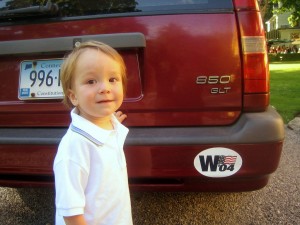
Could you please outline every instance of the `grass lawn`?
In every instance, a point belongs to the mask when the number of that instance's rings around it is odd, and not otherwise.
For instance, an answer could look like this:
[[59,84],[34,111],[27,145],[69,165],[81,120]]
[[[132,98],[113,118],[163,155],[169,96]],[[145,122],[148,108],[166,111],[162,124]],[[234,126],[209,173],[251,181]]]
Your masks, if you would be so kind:
[[272,105],[276,108],[283,118],[285,123],[287,123],[295,117],[295,116],[300,114],[300,62],[298,61],[296,62],[272,63],[270,65],[270,71],[271,75],[270,82],[271,96],[270,101]]

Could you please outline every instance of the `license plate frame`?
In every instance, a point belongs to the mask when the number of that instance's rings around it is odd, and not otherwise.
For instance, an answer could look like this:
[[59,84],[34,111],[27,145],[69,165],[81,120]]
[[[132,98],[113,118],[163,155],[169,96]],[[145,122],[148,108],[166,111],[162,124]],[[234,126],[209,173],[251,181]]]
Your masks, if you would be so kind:
[[47,59],[29,60],[25,60],[20,63],[19,88],[18,86],[18,98],[21,100],[52,99],[62,99],[64,95],[61,85],[60,78],[60,67],[64,59],[57,58],[55,59]]

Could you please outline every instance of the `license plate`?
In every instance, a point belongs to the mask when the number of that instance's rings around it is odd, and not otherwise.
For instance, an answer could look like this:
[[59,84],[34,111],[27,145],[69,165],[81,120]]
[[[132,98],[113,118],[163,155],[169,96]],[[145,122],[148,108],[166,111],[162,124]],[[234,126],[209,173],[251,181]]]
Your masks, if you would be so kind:
[[18,97],[22,100],[45,99],[62,99],[64,95],[61,85],[60,78],[60,67],[63,61],[62,59],[52,59],[50,60],[34,60],[22,61],[20,67],[20,75]]

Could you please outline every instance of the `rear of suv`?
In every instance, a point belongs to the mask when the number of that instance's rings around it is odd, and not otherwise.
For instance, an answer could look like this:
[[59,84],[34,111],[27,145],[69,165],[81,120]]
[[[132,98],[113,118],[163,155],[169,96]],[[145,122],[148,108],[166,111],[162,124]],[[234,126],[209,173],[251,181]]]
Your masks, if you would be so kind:
[[121,109],[128,117],[124,123],[130,130],[125,146],[130,186],[133,191],[246,191],[259,189],[266,185],[270,176],[278,167],[284,138],[284,127],[281,117],[269,104],[269,75],[264,30],[256,0],[196,0],[192,1],[178,0],[139,0],[71,1],[67,0],[39,1],[1,0],[0,6],[0,186],[53,186],[53,177],[52,166],[57,147],[70,122],[69,110],[61,103],[63,95],[60,83],[60,66],[65,55],[82,42],[90,40],[101,41],[117,49],[124,59],[127,67],[128,83],[127,94]]

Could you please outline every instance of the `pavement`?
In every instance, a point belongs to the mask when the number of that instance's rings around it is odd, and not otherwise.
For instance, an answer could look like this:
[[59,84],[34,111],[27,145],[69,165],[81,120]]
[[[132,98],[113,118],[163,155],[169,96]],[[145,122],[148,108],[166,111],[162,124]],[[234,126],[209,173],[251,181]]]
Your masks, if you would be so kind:
[[296,132],[300,132],[300,116],[298,116],[296,117],[288,123],[287,127],[290,129],[295,131]]

